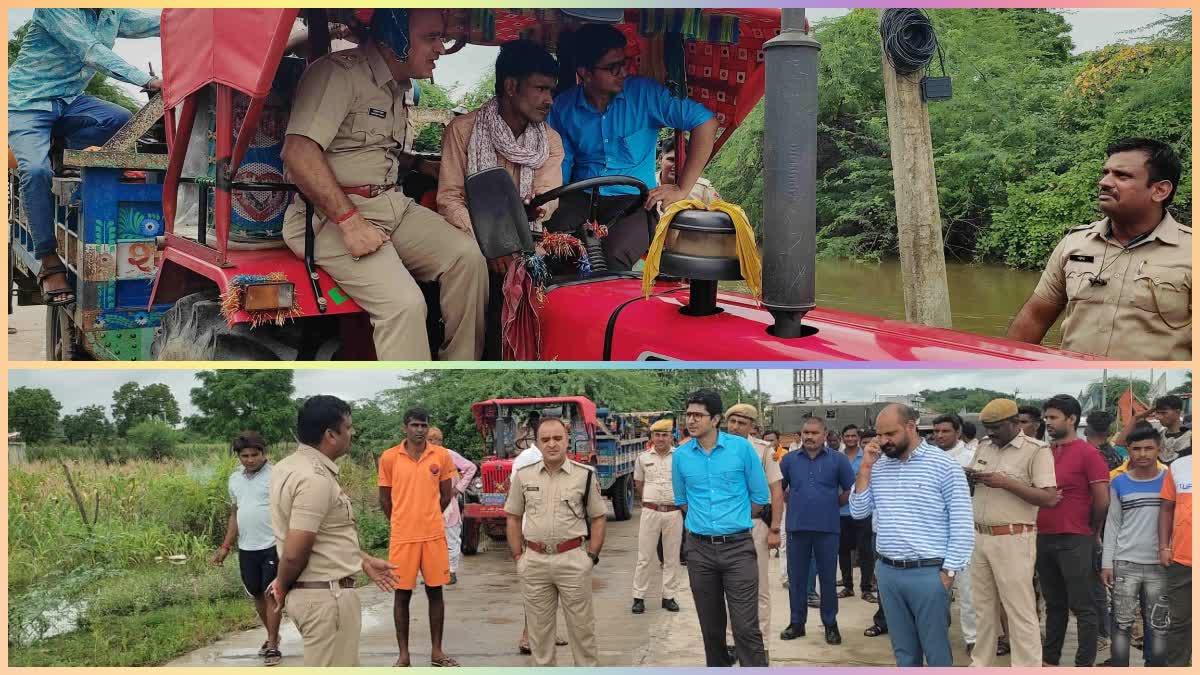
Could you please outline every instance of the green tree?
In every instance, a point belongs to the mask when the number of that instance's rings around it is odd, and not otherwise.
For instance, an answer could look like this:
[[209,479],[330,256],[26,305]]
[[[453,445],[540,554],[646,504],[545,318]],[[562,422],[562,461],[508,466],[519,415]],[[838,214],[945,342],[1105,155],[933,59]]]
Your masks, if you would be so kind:
[[130,446],[142,457],[156,461],[160,461],[169,458],[173,453],[178,442],[178,433],[168,424],[158,419],[142,419],[128,429],[127,436]]
[[53,439],[58,427],[61,405],[48,389],[27,387],[23,386],[9,392],[8,403],[8,425],[10,430],[20,432],[24,440],[29,443],[39,443]]
[[469,110],[474,110],[479,108],[484,103],[495,96],[495,75],[494,70],[479,79],[467,92],[460,97],[459,104]]
[[[126,94],[122,89],[103,74],[97,73],[89,82],[83,93],[85,93],[121,106],[133,112],[137,111],[142,105]],[[18,28],[8,42],[8,62],[11,66],[19,54],[23,40],[29,29],[31,23],[27,21]]]
[[62,424],[63,434],[67,442],[73,444],[85,443],[89,444],[110,439],[115,436],[115,428],[107,417],[104,405],[90,405],[78,409],[75,414],[67,415],[62,418]]
[[180,413],[178,404],[167,384],[157,383],[143,387],[134,382],[126,382],[113,394],[112,415],[118,434],[125,437],[130,428],[140,421],[148,419],[159,419],[171,425],[180,423]]
[[1185,372],[1185,381],[1180,385],[1172,389],[1169,393],[1177,395],[1180,394],[1190,394],[1192,391],[1192,374],[1190,370]]
[[187,419],[188,427],[215,440],[226,441],[245,429],[259,432],[269,444],[290,438],[295,421],[296,409],[292,402],[294,392],[293,371],[289,369],[266,370],[223,370],[201,371],[196,374],[198,386],[190,390],[190,401],[199,413]]

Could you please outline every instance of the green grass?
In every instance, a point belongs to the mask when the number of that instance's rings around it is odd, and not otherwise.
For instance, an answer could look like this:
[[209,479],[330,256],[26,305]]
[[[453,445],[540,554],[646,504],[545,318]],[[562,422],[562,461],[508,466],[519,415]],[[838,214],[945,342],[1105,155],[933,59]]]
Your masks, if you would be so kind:
[[102,622],[93,622],[82,630],[36,642],[26,647],[9,647],[9,665],[15,667],[64,666],[145,666],[162,665],[175,658],[217,640],[229,632],[252,628],[259,623],[251,602],[244,597],[203,603],[167,606],[123,616],[106,616]]

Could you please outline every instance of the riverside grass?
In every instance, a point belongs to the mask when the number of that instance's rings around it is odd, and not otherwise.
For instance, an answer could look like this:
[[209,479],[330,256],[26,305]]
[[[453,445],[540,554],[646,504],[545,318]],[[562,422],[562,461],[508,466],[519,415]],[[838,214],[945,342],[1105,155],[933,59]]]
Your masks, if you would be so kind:
[[[109,463],[92,459],[65,459],[89,522],[85,523],[69,487],[58,457],[96,457],[97,448],[61,447],[30,453],[41,460],[9,467],[9,664],[13,666],[156,666],[235,631],[254,627],[259,623],[238,576],[236,555],[219,568],[209,562],[223,535],[228,512],[226,481],[241,466],[223,444],[199,444],[179,454],[181,458],[158,462],[143,460]],[[340,460],[342,482],[354,503],[363,547],[376,551],[387,547],[388,527],[377,507],[376,470],[372,463]],[[269,452],[273,460],[282,459],[292,446],[277,446]]]

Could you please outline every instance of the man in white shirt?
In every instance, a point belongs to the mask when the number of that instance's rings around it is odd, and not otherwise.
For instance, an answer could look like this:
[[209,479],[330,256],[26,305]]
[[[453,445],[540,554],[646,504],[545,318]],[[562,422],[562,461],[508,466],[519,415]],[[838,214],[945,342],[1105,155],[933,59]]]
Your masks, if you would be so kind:
[[[944,451],[960,465],[965,468],[972,464],[975,452],[962,440],[962,420],[956,414],[944,414],[933,419],[933,444]],[[971,586],[970,561],[967,569],[963,573],[956,575],[954,586],[959,603],[961,627],[968,655],[973,651],[976,639],[976,617]]]

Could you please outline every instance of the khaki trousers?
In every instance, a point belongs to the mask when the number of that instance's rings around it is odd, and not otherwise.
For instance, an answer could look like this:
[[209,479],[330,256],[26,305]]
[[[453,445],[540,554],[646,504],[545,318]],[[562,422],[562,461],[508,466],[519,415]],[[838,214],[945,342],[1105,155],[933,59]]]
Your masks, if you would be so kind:
[[660,534],[662,538],[663,554],[663,566],[662,599],[675,599],[679,586],[681,570],[679,555],[683,531],[683,520],[682,511],[659,512],[642,507],[639,525],[638,546],[638,555],[633,578],[633,598],[645,599],[649,584],[651,561],[657,560],[657,547]]
[[[356,261],[348,254],[339,229],[318,213],[314,216],[315,260],[370,316],[377,356],[381,360],[430,360],[426,323],[427,310],[423,294],[416,281],[440,281],[440,304],[447,338],[438,351],[440,360],[477,360],[482,353],[485,327],[484,316],[489,284],[486,263],[474,239],[445,221],[441,216],[417,204],[396,189],[372,198],[349,195],[361,215],[391,237],[391,244]],[[304,202],[296,198],[287,210],[283,229],[285,242],[295,255],[304,256]]]
[[1040,667],[1042,663],[1042,648],[1040,628],[1032,579],[1036,557],[1036,532],[1026,532],[1013,535],[993,535],[977,533],[970,567],[972,590],[977,623],[977,639],[972,654],[972,667],[989,667],[994,659],[1000,627],[998,606],[1002,605],[1008,619],[1008,635],[1011,648],[1011,666],[1016,667]]
[[557,610],[561,606],[567,627],[568,639],[576,667],[598,666],[598,655],[595,637],[595,622],[592,598],[592,562],[582,546],[560,554],[543,554],[527,549],[518,560],[517,571],[521,580],[527,627],[534,666],[556,666],[556,632]]
[[307,667],[342,666],[358,666],[361,625],[361,606],[359,597],[353,589],[336,587],[332,589],[293,589],[286,594],[284,603],[287,611],[303,638],[304,659],[302,664]]

